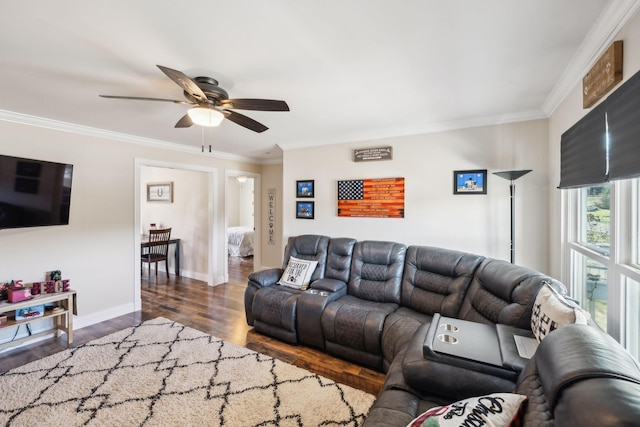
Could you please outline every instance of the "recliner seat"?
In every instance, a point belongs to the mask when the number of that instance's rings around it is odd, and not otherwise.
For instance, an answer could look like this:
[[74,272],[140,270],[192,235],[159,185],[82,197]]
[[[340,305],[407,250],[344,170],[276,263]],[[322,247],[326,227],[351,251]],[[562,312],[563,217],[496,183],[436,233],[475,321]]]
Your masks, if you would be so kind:
[[347,294],[328,304],[322,315],[322,330],[325,340],[325,348],[329,353],[373,367],[380,369],[382,365],[382,357],[381,334],[386,317],[397,309],[400,303],[400,288],[406,250],[406,246],[394,242],[372,241],[356,242],[353,253],[349,281],[347,287]]

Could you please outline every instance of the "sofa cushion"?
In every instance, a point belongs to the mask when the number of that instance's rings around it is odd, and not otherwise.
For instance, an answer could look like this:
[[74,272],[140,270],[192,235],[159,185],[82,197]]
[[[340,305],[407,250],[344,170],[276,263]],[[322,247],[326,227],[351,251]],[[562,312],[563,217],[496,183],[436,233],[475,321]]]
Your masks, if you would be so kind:
[[428,427],[433,426],[448,427],[456,427],[465,425],[503,427],[520,426],[520,416],[527,397],[519,394],[501,393],[497,393],[489,395],[469,398],[443,406],[433,408],[422,414],[412,421],[406,427]]
[[305,291],[308,288],[311,278],[319,261],[304,260],[293,257],[290,257],[288,264],[283,273],[280,279],[277,283],[280,285]]
[[399,307],[395,304],[374,302],[360,299],[349,295],[346,295],[327,305],[322,316],[322,325],[325,339],[345,346],[379,355],[381,354],[380,339],[385,318]]
[[379,302],[400,304],[401,283],[406,251],[406,246],[400,243],[381,241],[358,241],[355,245],[353,253],[350,275],[348,285],[348,294],[364,300]]
[[538,342],[541,342],[544,337],[554,330],[572,323],[582,324],[587,325],[587,316],[582,309],[571,304],[561,295],[547,283],[545,282],[538,293],[535,300],[532,312],[531,321],[531,329]]
[[337,280],[346,283],[348,282],[351,268],[351,264],[353,252],[356,240],[351,238],[331,238],[329,243],[325,273],[325,278]]
[[530,269],[512,264],[506,261],[494,259],[485,259],[476,271],[463,302],[458,318],[481,323],[499,323],[523,329],[530,328],[530,322],[533,303],[538,292],[544,281],[551,281],[548,277]]
[[394,312],[388,315],[384,323],[382,338],[382,348],[384,360],[383,369],[386,371],[389,365],[403,348],[410,342],[415,333],[421,325],[431,322],[432,316],[426,315],[405,307],[400,307]]
[[282,286],[270,286],[259,289],[255,294],[252,304],[252,311],[254,318],[254,327],[257,331],[295,345],[298,341],[296,327],[297,313],[297,302],[300,295],[300,291],[295,289]]
[[318,262],[317,266],[311,277],[311,282],[323,278],[325,273],[325,269],[330,238],[322,235],[300,235],[289,237],[284,253],[282,268],[284,271],[289,261],[290,257]]
[[447,249],[416,245],[408,247],[405,260],[402,284],[402,305],[417,311],[431,316],[436,313],[449,317],[457,317],[465,294],[475,271],[485,257]]

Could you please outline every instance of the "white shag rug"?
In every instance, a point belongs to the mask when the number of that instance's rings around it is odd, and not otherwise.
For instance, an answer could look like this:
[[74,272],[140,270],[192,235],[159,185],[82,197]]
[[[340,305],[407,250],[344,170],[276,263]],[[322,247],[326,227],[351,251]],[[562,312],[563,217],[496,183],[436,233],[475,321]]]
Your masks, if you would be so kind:
[[45,426],[277,426],[361,426],[375,398],[370,394],[332,381],[302,369],[163,318],[157,318],[141,324],[25,365],[0,375],[0,425],[40,427]]

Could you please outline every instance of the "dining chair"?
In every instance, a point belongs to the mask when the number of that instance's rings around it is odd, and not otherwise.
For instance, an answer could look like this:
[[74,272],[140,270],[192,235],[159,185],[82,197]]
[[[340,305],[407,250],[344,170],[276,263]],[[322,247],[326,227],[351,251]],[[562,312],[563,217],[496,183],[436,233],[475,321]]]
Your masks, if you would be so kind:
[[169,242],[171,233],[171,228],[164,229],[149,230],[148,252],[141,254],[141,268],[144,263],[148,263],[148,273],[149,281],[151,278],[151,264],[155,262],[155,267],[156,277],[158,274],[158,262],[165,261],[167,279],[169,278],[168,255]]

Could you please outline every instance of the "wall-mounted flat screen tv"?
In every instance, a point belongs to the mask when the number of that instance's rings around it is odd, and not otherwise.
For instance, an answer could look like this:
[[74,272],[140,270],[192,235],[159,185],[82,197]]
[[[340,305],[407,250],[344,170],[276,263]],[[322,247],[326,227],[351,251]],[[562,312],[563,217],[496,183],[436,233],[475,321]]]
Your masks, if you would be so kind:
[[0,229],[60,225],[67,225],[69,221],[73,165],[39,160],[0,155]]

